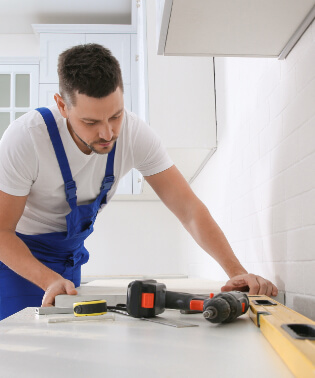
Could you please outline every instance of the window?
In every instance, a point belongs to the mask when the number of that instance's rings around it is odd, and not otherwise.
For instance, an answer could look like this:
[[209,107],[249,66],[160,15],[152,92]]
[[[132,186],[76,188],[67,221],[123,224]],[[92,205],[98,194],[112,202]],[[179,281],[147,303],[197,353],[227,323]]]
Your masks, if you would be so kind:
[[38,65],[32,64],[5,65],[0,64],[0,138],[1,138],[5,130],[11,122],[18,118],[25,113],[37,107],[38,105],[38,80],[39,70]]

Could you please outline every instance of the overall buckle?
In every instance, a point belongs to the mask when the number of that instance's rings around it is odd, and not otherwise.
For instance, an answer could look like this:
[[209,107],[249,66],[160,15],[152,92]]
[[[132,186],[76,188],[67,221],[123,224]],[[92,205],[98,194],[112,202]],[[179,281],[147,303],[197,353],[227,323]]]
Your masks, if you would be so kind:
[[115,178],[114,177],[112,174],[111,176],[109,176],[105,177],[103,181],[100,189],[101,191],[105,190],[108,191],[110,190]]
[[72,199],[76,198],[76,191],[77,189],[75,181],[71,181],[66,183],[65,184],[65,188],[67,202],[68,201]]

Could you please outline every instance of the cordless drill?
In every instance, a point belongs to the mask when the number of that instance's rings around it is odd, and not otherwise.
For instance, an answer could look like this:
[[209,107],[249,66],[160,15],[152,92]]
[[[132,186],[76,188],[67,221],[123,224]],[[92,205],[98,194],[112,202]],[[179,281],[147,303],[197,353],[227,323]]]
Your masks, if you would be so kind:
[[152,280],[137,280],[132,282],[128,285],[127,296],[127,303],[126,305],[129,315],[139,318],[140,317],[148,318],[153,317],[164,312],[165,308],[186,311],[202,312],[205,319],[213,323],[227,323],[232,321],[247,311],[249,306],[249,301],[246,294],[236,291],[221,293],[214,296],[197,295],[193,294],[167,291],[165,284]]

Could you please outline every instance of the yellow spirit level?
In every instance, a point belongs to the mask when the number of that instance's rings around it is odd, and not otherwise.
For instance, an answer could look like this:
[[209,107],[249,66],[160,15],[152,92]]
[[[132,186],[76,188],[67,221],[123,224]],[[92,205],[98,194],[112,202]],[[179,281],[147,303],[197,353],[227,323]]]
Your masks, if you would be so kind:
[[91,301],[85,301],[73,303],[73,307],[74,315],[78,317],[81,316],[93,316],[102,315],[107,313],[107,304],[106,300],[95,300]]
[[294,311],[272,299],[266,296],[253,296],[249,296],[250,304],[249,314],[254,323],[259,327],[264,335],[292,372],[296,377],[307,378],[315,378],[315,322],[308,318]]

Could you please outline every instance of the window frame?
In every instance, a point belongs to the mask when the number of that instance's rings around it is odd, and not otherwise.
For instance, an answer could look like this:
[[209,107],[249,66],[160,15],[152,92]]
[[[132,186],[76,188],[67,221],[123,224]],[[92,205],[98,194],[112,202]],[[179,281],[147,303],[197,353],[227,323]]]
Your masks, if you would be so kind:
[[[0,113],[10,113],[10,124],[16,119],[16,113],[25,113],[33,109],[38,107],[39,94],[39,64],[0,64],[0,74],[8,74],[11,76],[10,83],[10,107],[0,107]],[[30,102],[28,107],[19,107],[15,106],[16,96],[15,98],[16,90],[15,86],[16,84],[16,74],[25,74],[30,75]]]

